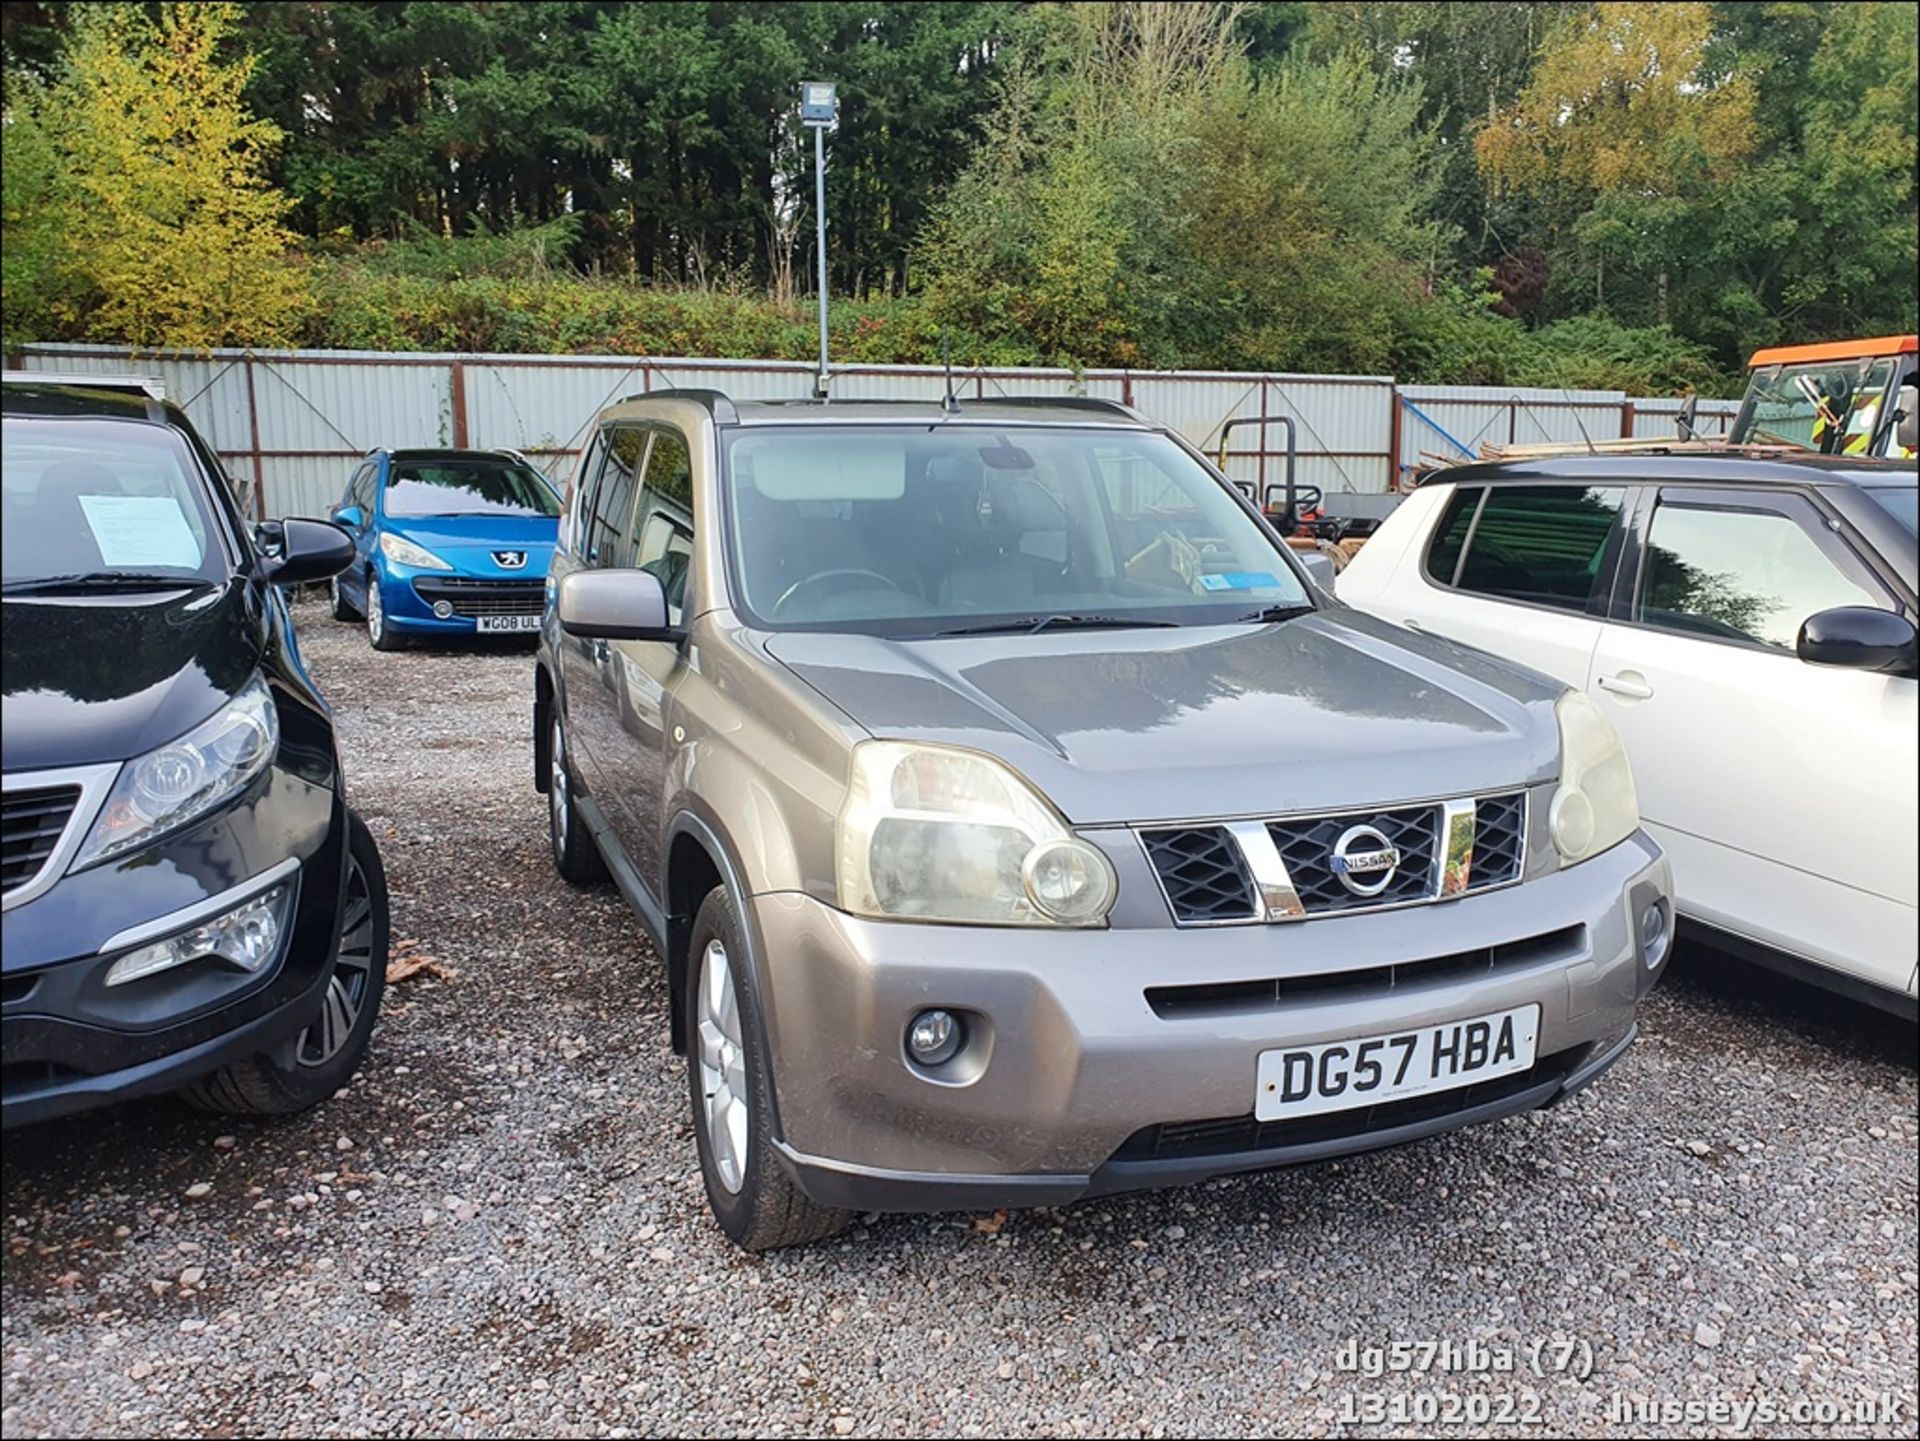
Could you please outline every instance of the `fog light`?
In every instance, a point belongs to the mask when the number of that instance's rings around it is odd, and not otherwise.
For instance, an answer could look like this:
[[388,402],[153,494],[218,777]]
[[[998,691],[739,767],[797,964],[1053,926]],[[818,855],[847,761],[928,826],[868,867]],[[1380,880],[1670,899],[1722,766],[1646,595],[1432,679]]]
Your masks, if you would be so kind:
[[453,607],[450,601],[442,599],[433,603],[432,610],[435,616],[443,620],[449,618],[453,615]]
[[1657,901],[1644,908],[1639,921],[1639,939],[1645,963],[1650,969],[1658,966],[1664,958],[1670,942],[1671,934],[1665,904]]
[[952,1058],[957,1052],[964,1038],[963,1028],[957,1018],[947,1011],[936,1009],[922,1012],[913,1019],[907,1031],[907,1048],[913,1059],[925,1065],[938,1065]]
[[145,945],[117,959],[107,973],[103,985],[117,986],[198,960],[214,960],[247,972],[260,972],[276,954],[290,894],[289,887],[281,884],[233,909],[176,935]]

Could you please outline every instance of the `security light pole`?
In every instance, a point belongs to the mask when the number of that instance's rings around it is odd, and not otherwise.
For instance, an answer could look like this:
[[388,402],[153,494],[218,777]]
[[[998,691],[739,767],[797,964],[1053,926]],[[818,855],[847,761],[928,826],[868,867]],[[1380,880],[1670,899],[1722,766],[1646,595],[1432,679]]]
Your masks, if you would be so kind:
[[829,381],[828,332],[828,278],[824,173],[825,168],[824,137],[826,129],[834,123],[837,111],[835,87],[832,83],[808,82],[802,85],[801,118],[815,133],[816,200],[816,231],[819,345],[819,370],[814,393],[823,400],[827,397]]

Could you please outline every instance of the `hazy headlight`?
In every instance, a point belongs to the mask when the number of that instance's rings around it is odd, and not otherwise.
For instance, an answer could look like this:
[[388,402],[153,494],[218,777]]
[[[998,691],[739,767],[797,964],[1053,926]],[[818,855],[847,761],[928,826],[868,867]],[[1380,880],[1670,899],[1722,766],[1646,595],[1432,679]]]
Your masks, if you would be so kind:
[[1118,886],[1105,854],[1074,837],[1054,809],[1017,774],[991,757],[955,748],[868,740],[854,749],[848,796],[836,826],[838,889],[842,909],[875,917],[1025,926],[1093,926],[1103,924]]
[[116,960],[103,982],[109,988],[199,960],[215,960],[248,972],[259,972],[274,958],[285,920],[290,887],[281,884],[231,910],[177,935],[140,947]]
[[448,571],[453,568],[449,563],[418,544],[392,533],[383,533],[379,543],[381,551],[394,563],[415,568]]
[[1635,788],[1626,753],[1611,723],[1583,693],[1567,692],[1555,705],[1560,736],[1561,776],[1549,812],[1550,834],[1563,863],[1573,863],[1599,854],[1631,836],[1640,824]]
[[278,716],[267,684],[257,675],[219,712],[178,739],[125,763],[71,867],[76,870],[150,841],[230,799],[270,763],[278,747]]

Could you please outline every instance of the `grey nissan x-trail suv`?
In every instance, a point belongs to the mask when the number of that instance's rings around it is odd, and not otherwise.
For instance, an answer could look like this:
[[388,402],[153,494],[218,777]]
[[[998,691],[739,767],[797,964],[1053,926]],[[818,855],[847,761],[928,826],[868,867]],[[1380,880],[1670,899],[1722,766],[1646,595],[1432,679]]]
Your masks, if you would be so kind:
[[601,414],[568,491],[536,667],[536,785],[548,794],[556,867],[574,883],[612,874],[665,962],[707,1195],[727,1235],[755,1250],[824,1237],[852,1211],[1027,1206],[1354,1153],[1557,1102],[1619,1058],[1670,947],[1669,867],[1639,824],[1631,774],[1609,725],[1584,697],[1529,672],[1351,611],[1318,587],[1249,502],[1182,439],[1120,405],[1091,401],[736,404],[713,392],[678,391],[619,402]]

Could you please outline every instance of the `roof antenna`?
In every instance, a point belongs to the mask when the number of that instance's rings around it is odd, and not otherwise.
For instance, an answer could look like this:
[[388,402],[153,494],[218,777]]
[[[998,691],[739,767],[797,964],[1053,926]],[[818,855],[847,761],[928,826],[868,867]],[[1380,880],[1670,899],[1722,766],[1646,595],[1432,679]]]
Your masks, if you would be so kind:
[[945,377],[945,392],[942,402],[942,412],[949,414],[957,413],[959,409],[955,395],[951,354],[951,334],[950,327],[943,327],[942,340]]
[[1562,396],[1570,403],[1569,413],[1572,417],[1580,433],[1589,454],[1599,454],[1598,450],[1579,415],[1577,407],[1571,406],[1571,395],[1564,386],[1560,388]]

